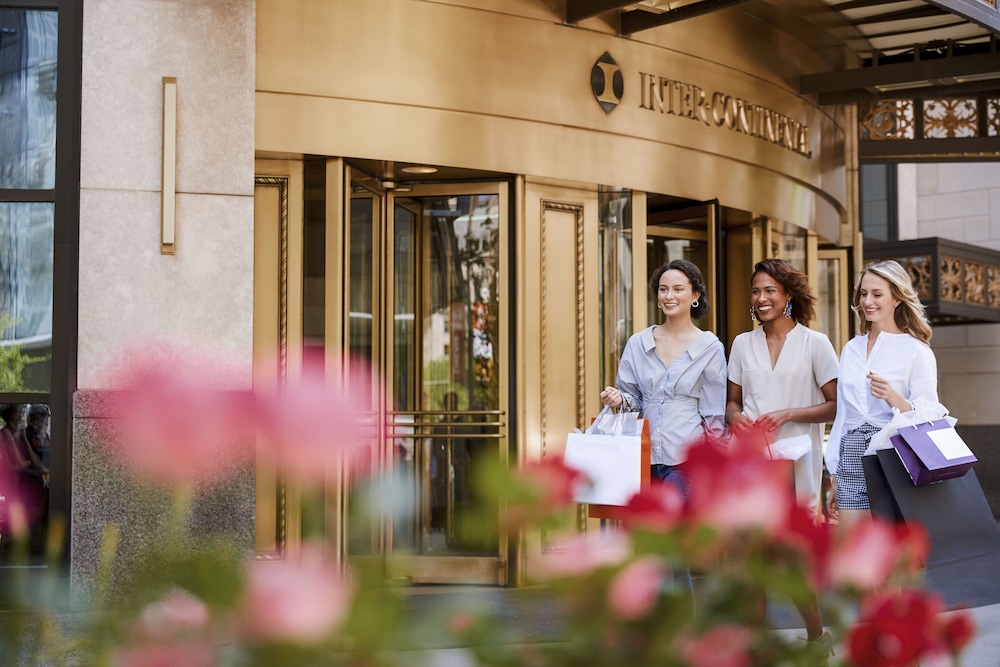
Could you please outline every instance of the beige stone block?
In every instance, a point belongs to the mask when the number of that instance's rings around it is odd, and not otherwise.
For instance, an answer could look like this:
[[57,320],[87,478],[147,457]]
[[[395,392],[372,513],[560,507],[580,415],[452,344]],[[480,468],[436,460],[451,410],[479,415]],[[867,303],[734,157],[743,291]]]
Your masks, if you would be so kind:
[[175,255],[160,255],[158,193],[84,190],[81,194],[80,273],[78,380],[79,388],[106,388],[108,365],[130,351],[141,341],[156,341],[208,350],[237,368],[238,375],[226,389],[249,389],[252,366],[253,262],[253,197],[179,195],[177,199],[177,243]]
[[162,77],[177,76],[177,188],[180,192],[248,195],[253,189],[254,113],[254,0],[89,0],[84,14],[81,173],[82,187],[158,191],[161,187],[162,120]]
[[943,377],[939,387],[939,396],[941,401],[961,424],[973,425],[980,424],[995,424],[1000,407],[1000,373],[984,373],[980,374],[950,374]]
[[967,333],[968,344],[971,346],[995,346],[1000,347],[1000,324],[978,324],[965,326]]
[[963,347],[968,344],[967,331],[967,327],[963,326],[938,326],[933,329],[933,335],[931,341],[931,347],[937,352],[941,349],[955,347]]
[[1000,163],[980,162],[978,163],[941,163],[936,165],[937,171],[938,193],[966,193],[970,191],[988,190],[1000,182]]

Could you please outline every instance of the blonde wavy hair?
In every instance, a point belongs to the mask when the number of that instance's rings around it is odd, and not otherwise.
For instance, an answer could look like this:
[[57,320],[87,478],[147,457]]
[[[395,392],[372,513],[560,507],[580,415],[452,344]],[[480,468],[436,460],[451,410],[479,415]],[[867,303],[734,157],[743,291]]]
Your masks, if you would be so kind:
[[867,321],[860,306],[860,297],[861,281],[866,273],[871,273],[884,279],[889,283],[892,297],[901,303],[894,309],[894,321],[901,331],[908,333],[928,345],[932,335],[932,329],[925,312],[925,309],[918,296],[908,272],[895,260],[882,260],[869,263],[859,274],[855,286],[852,302],[852,308],[860,317],[860,332],[865,335],[871,331],[871,323]]

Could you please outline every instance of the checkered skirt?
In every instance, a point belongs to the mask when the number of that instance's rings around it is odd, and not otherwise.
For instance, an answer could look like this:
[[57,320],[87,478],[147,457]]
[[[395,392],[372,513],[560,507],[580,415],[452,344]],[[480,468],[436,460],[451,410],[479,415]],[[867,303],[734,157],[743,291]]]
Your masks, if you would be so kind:
[[839,445],[839,461],[836,474],[837,480],[837,508],[853,510],[870,509],[870,505],[867,487],[861,459],[872,437],[881,429],[866,423],[861,426],[844,434]]

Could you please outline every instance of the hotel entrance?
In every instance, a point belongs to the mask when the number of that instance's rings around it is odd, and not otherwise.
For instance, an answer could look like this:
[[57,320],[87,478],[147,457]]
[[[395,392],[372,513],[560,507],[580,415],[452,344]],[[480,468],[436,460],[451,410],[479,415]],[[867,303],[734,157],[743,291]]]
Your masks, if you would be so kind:
[[[475,480],[479,467],[506,463],[508,456],[508,298],[500,291],[507,288],[508,183],[501,181],[451,182],[390,179],[335,159],[306,159],[301,163],[303,188],[301,254],[288,252],[288,275],[301,275],[301,325],[300,340],[286,340],[286,349],[301,348],[303,357],[324,355],[329,375],[344,378],[345,390],[363,395],[367,410],[361,417],[371,427],[370,476],[337,475],[330,482],[322,518],[309,515],[316,510],[295,502],[296,493],[279,478],[258,478],[258,515],[274,506],[279,516],[261,523],[284,532],[258,531],[258,551],[291,550],[303,523],[321,521],[345,561],[376,560],[383,565],[387,579],[417,583],[506,584],[507,540],[494,521],[472,525],[465,519],[474,502],[481,504]],[[257,225],[271,226],[259,205]],[[487,512],[498,519],[498,507]]]

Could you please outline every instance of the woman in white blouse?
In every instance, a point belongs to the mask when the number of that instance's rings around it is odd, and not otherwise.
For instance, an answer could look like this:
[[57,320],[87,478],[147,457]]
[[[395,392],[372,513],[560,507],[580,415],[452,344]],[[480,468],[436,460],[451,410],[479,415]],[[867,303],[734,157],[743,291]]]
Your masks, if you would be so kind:
[[768,442],[786,444],[785,451],[773,451],[774,458],[793,459],[796,494],[800,503],[816,515],[820,508],[821,471],[823,423],[832,421],[836,413],[838,360],[834,349],[826,335],[808,328],[808,322],[815,318],[815,301],[806,276],[786,260],[766,259],[756,264],[751,279],[751,318],[760,321],[763,326],[737,336],[732,347],[729,363],[728,398],[726,416],[730,428],[736,435],[751,428],[760,428],[768,434]]
[[[755,265],[751,278],[750,316],[763,325],[734,339],[729,362],[726,419],[735,436],[756,429],[763,431],[774,457],[793,460],[795,490],[799,503],[818,517],[820,506],[822,444],[822,423],[832,420],[836,412],[838,360],[833,346],[826,335],[808,328],[807,323],[815,317],[815,298],[810,289],[807,276],[784,259],[765,259]],[[816,646],[817,655],[828,655],[832,639],[824,630],[818,598],[796,603],[805,625],[808,640]]]
[[932,332],[923,307],[907,273],[898,262],[887,260],[869,263],[859,276],[853,298],[853,308],[861,318],[860,334],[846,344],[840,358],[837,415],[833,425],[826,452],[827,467],[835,482],[833,493],[841,524],[848,526],[870,517],[870,504],[861,459],[873,435],[891,421],[894,410],[909,412],[918,398],[938,403],[936,359],[929,345]]

